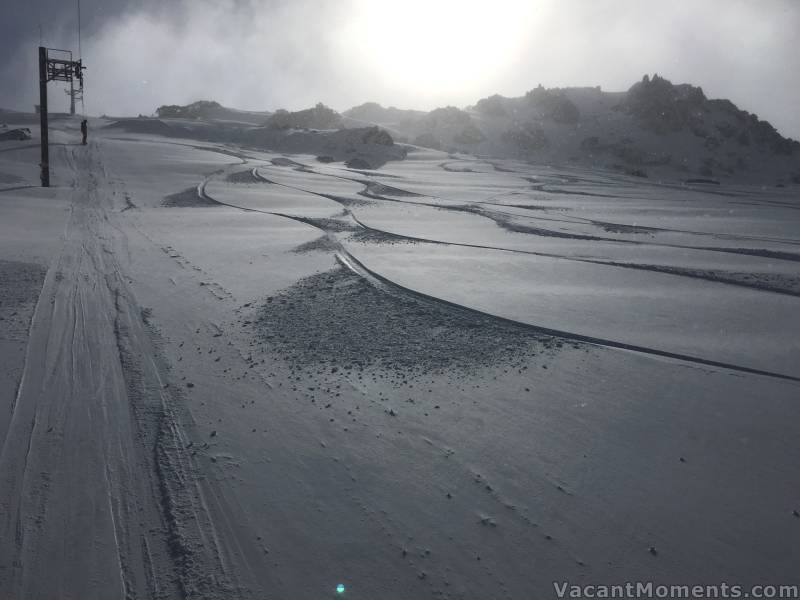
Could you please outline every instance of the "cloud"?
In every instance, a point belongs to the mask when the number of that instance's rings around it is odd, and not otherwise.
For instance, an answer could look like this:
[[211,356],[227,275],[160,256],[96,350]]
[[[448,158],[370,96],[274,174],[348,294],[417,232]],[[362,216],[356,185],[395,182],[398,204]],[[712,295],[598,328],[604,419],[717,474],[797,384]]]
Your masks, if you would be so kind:
[[149,112],[162,103],[181,103],[203,98],[213,98],[224,104],[253,109],[288,104],[298,107],[317,101],[333,83],[330,76],[337,71],[326,54],[326,27],[335,17],[305,1],[262,6],[254,2],[244,3],[231,0],[216,2],[194,0],[164,11],[133,14],[109,24],[85,45],[86,62],[91,67],[92,103],[101,112]]
[[[701,85],[709,96],[730,98],[739,106],[773,122],[783,132],[800,139],[800,116],[795,108],[800,98],[800,55],[793,46],[795,33],[800,27],[800,4],[791,0],[766,0],[758,4],[741,0],[673,0],[667,4],[633,0],[496,0],[492,3],[445,0],[341,0],[334,3],[317,0],[178,0],[167,3],[126,3],[119,0],[100,13],[102,2],[89,9],[83,52],[87,68],[86,109],[93,114],[149,114],[160,104],[207,99],[246,109],[302,108],[321,101],[340,109],[369,100],[406,107],[427,109],[446,104],[467,105],[493,93],[516,96],[540,83],[546,86],[599,85],[608,90],[625,90],[646,72],[657,72],[675,81]],[[19,42],[3,70],[0,105],[29,109],[36,100],[35,34],[25,43]],[[66,19],[62,31],[48,31],[48,44],[75,46],[74,23]],[[67,99],[51,95],[64,106]]]

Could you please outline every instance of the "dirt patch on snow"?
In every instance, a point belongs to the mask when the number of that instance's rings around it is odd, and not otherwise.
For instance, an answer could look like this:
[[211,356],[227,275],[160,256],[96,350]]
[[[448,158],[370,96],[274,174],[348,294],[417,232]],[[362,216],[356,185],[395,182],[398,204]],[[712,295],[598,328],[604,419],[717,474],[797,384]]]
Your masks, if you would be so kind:
[[533,355],[557,349],[563,342],[501,320],[403,294],[378,289],[360,276],[342,267],[304,279],[267,301],[259,308],[254,323],[261,350],[279,356],[296,367],[323,365],[332,369],[348,371],[376,367],[397,371],[412,370],[418,373],[442,372],[450,369],[469,373],[486,366],[506,365],[512,368],[525,368]]
[[420,240],[377,230],[365,228],[350,235],[349,239],[356,242],[395,245],[398,244],[419,244]]
[[234,183],[243,184],[266,183],[264,180],[256,178],[253,174],[252,170],[245,170],[241,171],[228,174],[225,179],[227,182]]
[[335,252],[338,248],[338,244],[329,235],[325,234],[308,242],[299,245],[292,250],[292,252],[301,254],[311,252]]
[[191,187],[182,191],[163,197],[162,206],[167,207],[197,207],[220,206],[216,202],[200,196],[196,187]]

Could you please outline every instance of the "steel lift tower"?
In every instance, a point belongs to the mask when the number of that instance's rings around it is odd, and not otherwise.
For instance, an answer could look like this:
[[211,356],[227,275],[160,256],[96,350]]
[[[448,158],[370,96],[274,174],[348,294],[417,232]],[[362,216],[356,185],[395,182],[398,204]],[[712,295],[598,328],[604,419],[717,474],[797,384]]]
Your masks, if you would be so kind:
[[[48,104],[47,97],[47,83],[51,81],[62,81],[70,83],[72,92],[71,97],[71,113],[74,114],[74,101],[76,97],[82,97],[83,89],[83,69],[82,60],[73,60],[71,51],[51,49],[40,46],[39,53],[40,122],[41,130],[41,181],[42,187],[49,187],[50,183],[49,168]],[[77,89],[75,86],[76,79],[78,83]]]
[[74,116],[76,113],[76,103],[80,101],[82,104],[83,100],[83,91],[82,86],[75,87],[75,81],[70,82],[70,89],[64,91],[70,98],[70,115]]

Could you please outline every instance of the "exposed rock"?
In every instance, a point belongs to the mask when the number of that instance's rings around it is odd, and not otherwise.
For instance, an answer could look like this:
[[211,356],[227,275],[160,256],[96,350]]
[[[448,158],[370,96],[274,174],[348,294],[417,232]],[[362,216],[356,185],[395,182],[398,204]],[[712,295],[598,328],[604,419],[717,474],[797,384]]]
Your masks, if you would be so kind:
[[452,106],[434,109],[423,119],[423,124],[426,129],[433,130],[440,128],[456,127],[460,129],[471,124],[471,117],[467,112]]
[[420,146],[430,148],[437,150],[441,150],[442,146],[441,141],[435,136],[431,133],[427,132],[417,136],[414,140],[414,144]]
[[[235,121],[252,124],[260,124],[270,115],[266,111],[245,111],[228,108],[221,105],[217,101],[202,100],[184,106],[178,105],[164,105],[157,108],[156,113],[159,118],[166,119],[218,120]],[[140,114],[138,118],[146,118]]]
[[266,121],[265,126],[271,129],[277,129],[281,130],[290,129],[332,129],[342,127],[341,117],[338,113],[321,103],[312,108],[294,112],[290,112],[283,109],[278,110]]
[[543,130],[542,126],[537,123],[525,123],[517,129],[510,129],[503,133],[503,140],[516,146],[519,151],[524,154],[532,153],[546,149],[549,145],[549,141]]
[[696,127],[703,115],[703,104],[706,98],[701,88],[686,84],[675,85],[656,74],[651,80],[646,74],[641,81],[633,85],[628,91],[625,106],[628,112],[640,118],[645,127],[659,133],[665,133],[669,131],[680,131],[691,124]]
[[484,98],[478,101],[475,108],[479,113],[490,116],[506,116],[508,112],[505,106],[506,99],[500,95],[496,94],[486,98]]
[[452,139],[459,144],[465,144],[470,145],[479,143],[485,139],[485,137],[481,130],[473,124],[469,123],[459,132]]
[[558,123],[565,124],[576,124],[580,119],[580,111],[572,101],[568,99],[563,91],[557,88],[552,90],[546,89],[541,84],[532,90],[526,93],[526,98],[539,114],[540,118],[545,119],[551,119]]
[[31,140],[31,132],[29,128],[16,128],[0,133],[0,141],[8,141],[15,140],[13,141]]
[[386,131],[376,126],[358,130],[359,141],[364,144],[375,144],[379,145],[392,146],[394,143],[392,136]]
[[354,157],[345,163],[348,168],[355,169],[371,169],[373,168],[368,161],[363,158],[359,157]]
[[368,102],[352,108],[344,112],[343,116],[357,120],[375,123],[404,123],[405,128],[426,114],[424,111],[401,109],[393,107],[386,108],[375,102]]

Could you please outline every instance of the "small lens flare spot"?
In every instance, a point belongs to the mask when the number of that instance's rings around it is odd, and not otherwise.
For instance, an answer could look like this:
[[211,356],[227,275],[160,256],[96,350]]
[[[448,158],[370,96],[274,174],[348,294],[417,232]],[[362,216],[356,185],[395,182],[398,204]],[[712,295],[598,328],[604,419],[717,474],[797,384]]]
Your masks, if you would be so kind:
[[341,583],[336,586],[336,592],[339,594],[341,594],[345,592],[345,588],[344,584],[341,584]]

